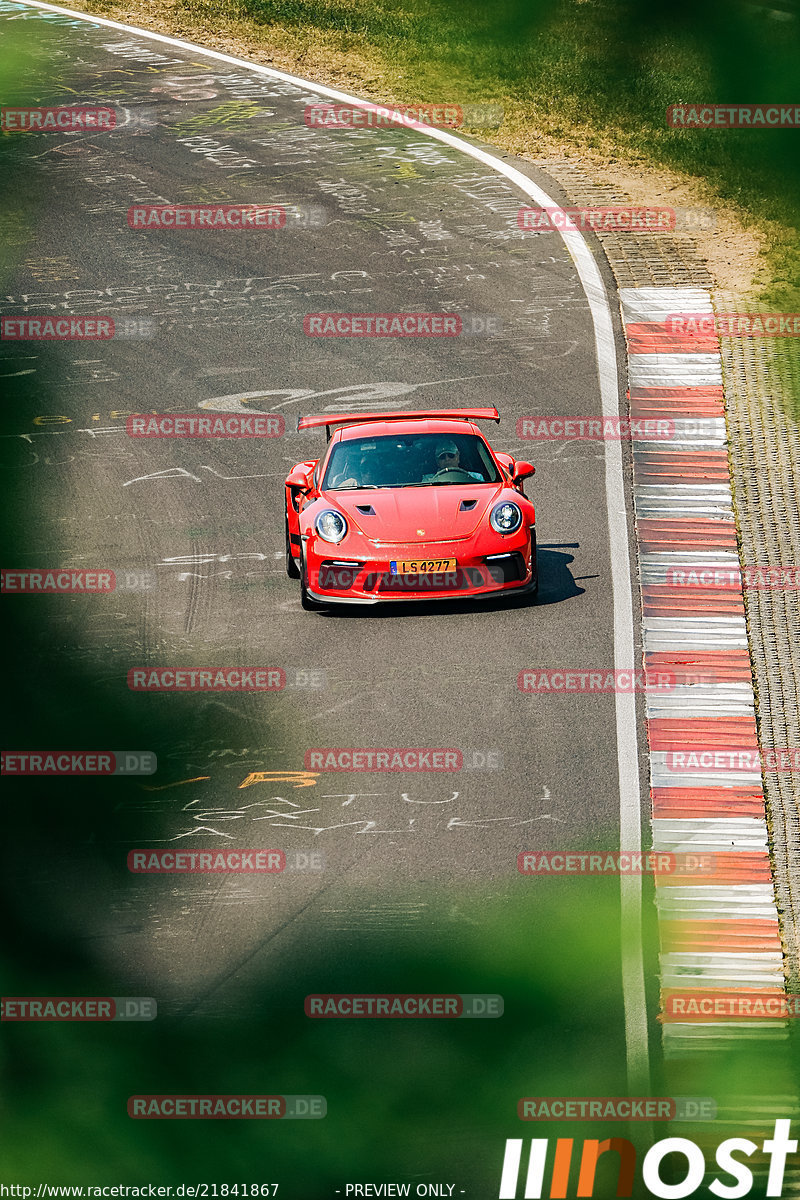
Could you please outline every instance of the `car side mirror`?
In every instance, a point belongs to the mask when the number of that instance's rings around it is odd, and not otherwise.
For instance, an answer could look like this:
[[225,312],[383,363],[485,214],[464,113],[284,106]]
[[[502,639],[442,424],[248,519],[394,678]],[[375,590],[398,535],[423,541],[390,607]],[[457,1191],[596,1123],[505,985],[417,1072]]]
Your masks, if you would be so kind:
[[289,487],[298,489],[305,492],[310,490],[312,477],[315,464],[302,463],[296,466],[287,477],[286,483]]
[[535,467],[529,462],[522,460],[517,460],[515,464],[513,476],[513,482],[517,483],[535,474]]

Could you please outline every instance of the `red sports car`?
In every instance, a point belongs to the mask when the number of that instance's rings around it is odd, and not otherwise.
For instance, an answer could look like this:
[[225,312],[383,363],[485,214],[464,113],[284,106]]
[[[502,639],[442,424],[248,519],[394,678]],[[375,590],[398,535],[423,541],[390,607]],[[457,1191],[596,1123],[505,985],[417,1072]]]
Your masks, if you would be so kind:
[[500,419],[494,407],[430,411],[333,414],[300,418],[298,430],[326,426],[329,444],[323,458],[298,463],[286,479],[286,568],[289,576],[300,580],[302,606],[308,609],[339,603],[371,604],[395,601],[493,596],[499,593],[535,593],[538,587],[534,506],[523,494],[523,480],[535,473],[532,464],[492,450],[474,421]]

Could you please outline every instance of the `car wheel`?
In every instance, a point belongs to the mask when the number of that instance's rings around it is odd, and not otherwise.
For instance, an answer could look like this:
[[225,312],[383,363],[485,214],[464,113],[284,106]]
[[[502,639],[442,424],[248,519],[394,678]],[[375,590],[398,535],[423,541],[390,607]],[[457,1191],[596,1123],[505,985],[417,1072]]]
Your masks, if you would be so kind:
[[291,545],[288,518],[285,521],[285,565],[287,576],[292,579],[300,579],[300,570],[296,560],[291,551]]
[[301,606],[305,611],[319,611],[323,606],[311,597],[308,593],[305,561],[301,551],[301,559],[299,571],[300,584]]
[[536,546],[534,543],[532,559],[534,563],[532,563],[535,574],[535,584],[529,593],[528,593],[530,600],[535,601],[538,599],[539,591],[539,579],[538,562]]

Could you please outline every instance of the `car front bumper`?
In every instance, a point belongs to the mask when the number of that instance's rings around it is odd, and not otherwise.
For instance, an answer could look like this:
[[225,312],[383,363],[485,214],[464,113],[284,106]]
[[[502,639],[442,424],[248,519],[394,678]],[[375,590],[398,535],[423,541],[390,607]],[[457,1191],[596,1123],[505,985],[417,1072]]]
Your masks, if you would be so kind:
[[[368,553],[336,554],[338,547],[315,538],[305,541],[306,589],[312,599],[321,603],[377,604],[437,600],[489,599],[506,593],[521,594],[534,592],[538,585],[535,528],[524,526],[521,530],[502,541],[477,546],[469,542],[438,543],[426,546],[363,547]],[[413,576],[392,575],[391,562],[424,558],[439,559],[456,559],[456,571]]]

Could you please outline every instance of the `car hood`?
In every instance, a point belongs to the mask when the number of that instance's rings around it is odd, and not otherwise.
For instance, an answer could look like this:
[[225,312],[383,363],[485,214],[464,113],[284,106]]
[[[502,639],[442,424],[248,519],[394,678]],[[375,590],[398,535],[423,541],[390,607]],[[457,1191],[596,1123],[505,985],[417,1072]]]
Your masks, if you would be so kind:
[[373,541],[386,544],[419,544],[469,538],[480,524],[488,520],[488,512],[507,488],[501,483],[490,485],[484,484],[455,484],[385,489],[357,489],[323,494],[322,499],[341,509],[352,523]]

